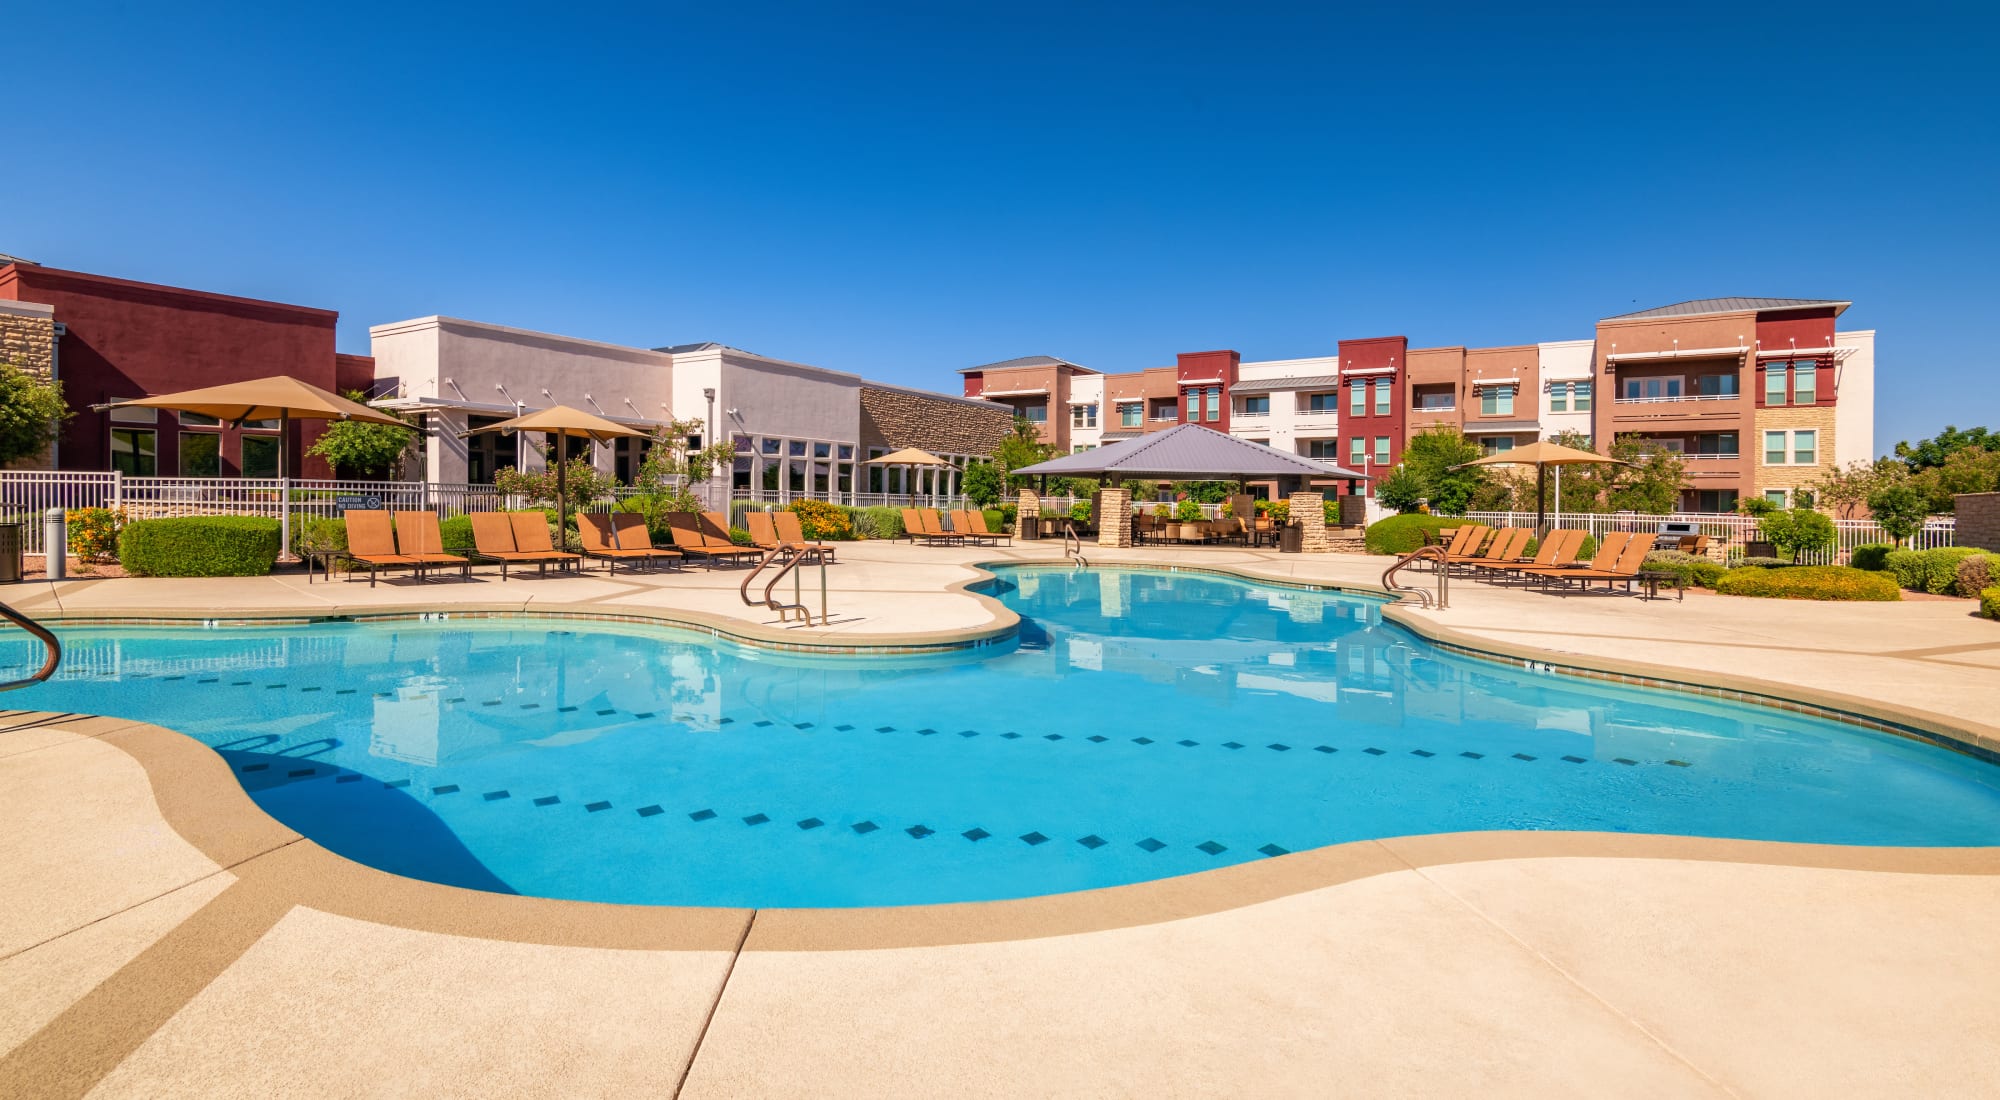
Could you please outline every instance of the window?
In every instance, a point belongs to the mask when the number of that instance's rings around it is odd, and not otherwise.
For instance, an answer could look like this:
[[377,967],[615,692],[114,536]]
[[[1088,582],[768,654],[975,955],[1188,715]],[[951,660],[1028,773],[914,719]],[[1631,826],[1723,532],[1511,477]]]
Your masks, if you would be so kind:
[[157,476],[157,432],[147,429],[113,428],[110,434],[111,460],[112,469],[127,476],[144,477]]
[[1388,379],[1378,379],[1373,383],[1374,393],[1374,414],[1380,416],[1390,415],[1391,410],[1391,393],[1392,381]]
[[1221,391],[1219,387],[1211,387],[1206,390],[1206,420],[1212,422],[1220,421]]
[[1672,377],[1630,378],[1625,380],[1622,399],[1630,401],[1654,401],[1678,399],[1682,396],[1683,379],[1677,376]]
[[1416,395],[1415,402],[1419,409],[1427,410],[1448,411],[1455,408],[1455,394],[1449,389],[1421,393]]
[[839,444],[837,451],[838,458],[843,461],[850,461],[854,457],[855,445],[847,444]]
[[[1338,393],[1314,393],[1306,395],[1306,412],[1310,414],[1325,414],[1338,412]],[[1354,411],[1355,415],[1360,415],[1362,410],[1358,406],[1359,398],[1357,398],[1357,406]]]
[[1739,396],[1739,379],[1736,373],[1700,375],[1695,380],[1695,391],[1698,396],[1709,397],[1732,397]]
[[884,448],[872,447],[867,450],[870,462],[868,466],[867,491],[871,493],[879,493],[884,492],[885,476],[885,468],[872,462],[888,453]]
[[1792,432],[1792,464],[1797,465],[1817,465],[1816,430],[1800,430]]
[[1387,436],[1376,436],[1374,442],[1374,464],[1382,466],[1390,465],[1391,445],[1391,438]]
[[1569,407],[1569,383],[1563,382],[1551,383],[1549,390],[1549,412],[1567,412]]
[[182,427],[220,427],[220,422],[218,418],[191,412],[178,412],[177,416]]
[[1766,490],[1763,495],[1764,499],[1776,508],[1783,509],[1788,508],[1787,491],[1783,489]]
[[1264,416],[1270,414],[1270,399],[1268,395],[1244,397],[1241,415],[1246,416]]
[[1794,405],[1816,405],[1816,362],[1808,360],[1796,364],[1793,370],[1792,396]]
[[[497,469],[517,466],[520,440],[519,433],[481,432],[466,439],[469,482],[479,484],[492,484]],[[470,416],[467,421],[468,429],[475,430],[499,423],[504,418],[494,417]]]
[[1688,510],[1703,513],[1730,513],[1736,510],[1738,502],[1738,491],[1733,489],[1703,490],[1693,491],[1687,494]]
[[1720,432],[1716,433],[1701,433],[1695,437],[1695,444],[1692,454],[1703,455],[1736,457],[1739,453],[1739,436],[1737,432]]
[[1783,406],[1787,404],[1788,372],[1784,366],[1773,365],[1766,368],[1765,389],[1765,406]]
[[[158,409],[135,407],[133,408],[116,408],[109,410],[109,419],[114,423],[139,424],[155,424],[158,420]],[[111,400],[127,400],[127,398],[115,398]]]
[[1486,436],[1479,441],[1483,454],[1491,455],[1513,450],[1516,440],[1511,436]]
[[1573,412],[1587,412],[1592,410],[1592,400],[1594,383],[1590,381],[1579,381],[1571,383],[1571,394],[1573,402]]
[[1339,458],[1337,439],[1320,439],[1306,441],[1306,457],[1317,459],[1337,462]]
[[1048,410],[1046,404],[1020,407],[1020,412],[1023,417],[1033,423],[1038,425],[1047,423]]
[[1183,396],[1185,408],[1184,421],[1188,423],[1197,423],[1200,419],[1200,411],[1201,391],[1197,389],[1188,389],[1183,392]]
[[1143,410],[1143,402],[1122,402],[1117,405],[1120,417],[1121,427],[1134,428],[1142,426]]
[[182,431],[179,435],[179,459],[180,477],[219,477],[221,473],[220,450],[221,436],[215,433]]
[[1176,399],[1162,399],[1154,402],[1151,410],[1150,419],[1154,421],[1171,421],[1178,418],[1178,407]]
[[1073,428],[1097,428],[1098,405],[1094,404],[1072,405],[1071,410]]
[[279,441],[278,437],[245,435],[240,438],[241,450],[241,476],[248,478],[274,478],[278,476]]
[[1509,386],[1485,387],[1481,392],[1481,402],[1480,413],[1484,416],[1510,416],[1514,414],[1515,387]]
[[1787,433],[1783,431],[1765,431],[1764,436],[1765,465],[1784,465],[1787,453]]
[[[1366,415],[1367,409],[1366,381],[1354,381],[1349,383],[1350,397],[1350,415],[1358,417]],[[1310,411],[1335,411],[1332,409],[1314,409]]]
[[1365,464],[1367,452],[1365,437],[1351,437],[1349,459],[1352,466],[1358,467]]
[[816,442],[812,444],[813,452],[813,457],[823,459],[831,457],[831,444],[824,442]]

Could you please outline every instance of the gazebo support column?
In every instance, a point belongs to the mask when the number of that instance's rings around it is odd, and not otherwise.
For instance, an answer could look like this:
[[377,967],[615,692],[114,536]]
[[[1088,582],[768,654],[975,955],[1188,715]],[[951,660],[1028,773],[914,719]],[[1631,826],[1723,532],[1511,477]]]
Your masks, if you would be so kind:
[[1133,524],[1130,492],[1122,488],[1102,489],[1098,495],[1099,512],[1095,517],[1098,527],[1098,545],[1106,547],[1131,547],[1133,543]]
[[1301,526],[1301,553],[1328,553],[1331,548],[1325,523],[1323,494],[1316,492],[1295,492],[1288,498],[1291,521]]
[[1028,520],[1040,517],[1040,496],[1033,490],[1024,488],[1019,491],[1015,532],[1017,537],[1025,539],[1029,538],[1030,525]]

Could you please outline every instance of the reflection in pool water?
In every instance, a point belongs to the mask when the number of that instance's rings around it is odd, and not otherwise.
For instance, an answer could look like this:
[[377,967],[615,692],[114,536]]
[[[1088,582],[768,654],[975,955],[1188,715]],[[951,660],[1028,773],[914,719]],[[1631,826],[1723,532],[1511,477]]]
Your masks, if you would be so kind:
[[[399,873],[477,888],[609,901],[756,906],[891,904],[1013,897],[1140,881],[1361,838],[1480,829],[1585,829],[1862,844],[1977,845],[2000,843],[2000,769],[1930,746],[1775,710],[1555,676],[1446,654],[1380,619],[1375,601],[1184,573],[1000,569],[989,591],[1025,616],[1015,643],[927,656],[839,657],[767,652],[638,627],[531,620],[317,625],[303,628],[71,630],[60,680],[15,694],[14,706],[144,717],[216,746],[265,810],[338,853]],[[27,643],[8,643],[0,659],[15,668],[33,659]]]

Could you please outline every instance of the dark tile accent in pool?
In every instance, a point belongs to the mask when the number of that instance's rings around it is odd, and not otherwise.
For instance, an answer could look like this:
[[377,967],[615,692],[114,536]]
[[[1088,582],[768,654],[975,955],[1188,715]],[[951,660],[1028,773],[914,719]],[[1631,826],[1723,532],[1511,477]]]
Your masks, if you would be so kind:
[[632,716],[636,719],[644,720],[656,717],[656,712],[637,712]]
[[579,707],[572,705],[557,708],[558,713],[569,713],[577,711]]
[[266,684],[265,687],[266,690],[276,690],[283,689],[289,685],[284,683]]
[[1233,750],[1238,750],[1245,747],[1242,743],[1232,741],[1223,743],[1223,747]]
[[861,835],[866,835],[874,831],[878,831],[881,827],[871,821],[864,820],[851,826],[852,831]]
[[882,733],[886,733],[895,732],[895,727],[889,726],[883,726],[875,728],[875,732]]
[[[339,689],[335,691],[335,695],[349,695],[356,694],[356,689]],[[212,681],[204,681],[207,682],[214,682]]]
[[725,725],[732,724],[737,720],[732,717],[725,717],[718,719],[718,725]]
[[1314,747],[1314,751],[1324,754],[1332,754],[1338,751],[1336,747],[1325,745],[1319,745]]
[[662,806],[655,804],[639,808],[636,813],[643,818],[648,818],[662,814],[665,812]]
[[197,683],[202,684],[215,684],[219,682],[218,678],[205,678],[197,680]]
[[745,825],[755,826],[767,823],[771,820],[769,816],[760,812],[747,816],[742,819]]
[[1484,758],[1484,754],[1474,751],[1465,751],[1458,754],[1462,757],[1474,760],[1479,760]]
[[825,823],[822,820],[815,817],[809,817],[796,822],[797,827],[803,831],[808,831],[822,827]]
[[482,795],[483,800],[490,802],[508,799],[512,796],[508,790],[489,791]]
[[[309,686],[300,689],[302,693],[308,693],[321,692],[325,688],[318,686]],[[179,677],[169,678],[172,679],[179,679]]]
[[232,682],[230,686],[250,686],[251,681],[236,681]]
[[1256,850],[1268,857],[1275,857],[1280,855],[1289,854],[1289,850],[1278,845],[1274,844],[1266,844]]
[[1587,758],[1580,757],[1573,755],[1564,755],[1561,759],[1567,762],[1578,764],[1588,763]]
[[493,707],[502,705],[505,700],[497,699],[484,701],[479,705],[486,707]]
[[993,835],[983,829],[975,827],[966,831],[961,834],[965,839],[975,842],[988,838]]
[[1105,735],[1092,735],[1086,739],[1094,743],[1103,743],[1109,740]]
[[809,730],[815,728],[815,724],[810,722],[803,722],[799,723],[795,723],[793,728],[800,730]]
[[848,732],[856,728],[851,725],[842,724],[834,727],[835,730],[839,732]]
[[1369,747],[1361,751],[1367,754],[1377,756],[1384,755],[1387,751],[1374,747]]
[[299,778],[314,775],[317,769],[313,768],[306,768],[304,769],[296,769],[288,771],[287,778]]
[[1019,739],[1023,736],[1017,732],[1009,731],[1001,734],[1000,737],[1011,740],[1014,739]]
[[1038,831],[1032,831],[1019,837],[1019,839],[1030,846],[1038,846],[1049,841],[1050,838]]
[[932,728],[923,728],[916,731],[920,736],[930,736],[935,735],[938,731]]
[[241,771],[246,773],[263,771],[268,769],[268,763],[254,763],[242,767]]
[[980,736],[979,731],[967,729],[958,732],[958,736],[967,739]]
[[1149,745],[1154,743],[1153,739],[1147,737],[1141,736],[1132,739],[1133,743],[1141,745]]
[[1513,759],[1525,761],[1534,761],[1538,758],[1528,754],[1518,752],[1512,755]]
[[612,803],[608,801],[597,801],[585,805],[586,811],[592,813],[600,812],[612,808]]
[[1057,733],[1053,733],[1044,735],[1044,739],[1052,742],[1059,741],[1064,739],[1064,735]]
[[383,784],[385,789],[400,789],[409,787],[413,781],[406,778],[392,781],[388,781]]
[[466,702],[465,697],[454,697],[444,700],[448,704],[460,704]]
[[1077,839],[1077,843],[1091,850],[1106,846],[1109,842],[1094,834]]
[[767,720],[759,720],[752,724],[758,728],[767,728],[773,726],[774,722]]
[[1638,762],[1632,759],[1619,757],[1621,758],[1614,758],[1614,762],[1622,765],[1631,766],[1635,766]]
[[1670,766],[1683,767],[1690,767],[1691,763],[1686,761],[1675,759],[1670,759],[1665,762]]
[[688,815],[693,821],[698,822],[706,821],[714,818],[718,816],[717,812],[710,809],[704,809],[692,812]]
[[935,830],[931,829],[926,826],[919,824],[904,831],[914,839],[923,839],[935,833]]
[[1437,755],[1430,751],[1422,749],[1416,749],[1411,751],[1411,755],[1417,756],[1421,758],[1430,758]]
[[433,795],[444,795],[458,792],[461,788],[455,784],[445,784],[447,785],[436,786],[432,788]]
[[544,796],[533,799],[533,805],[540,807],[545,807],[551,805],[558,804],[560,800],[559,796],[550,795],[552,796]]
[[1200,850],[1210,855],[1218,855],[1227,850],[1226,846],[1212,840],[1209,840],[1195,846]]
[[1149,837],[1136,843],[1136,846],[1150,853],[1155,853],[1167,846],[1165,843],[1154,838]]
[[365,777],[359,774],[353,773],[349,773],[338,776],[335,780],[336,784],[342,784],[361,781]]
[[1199,745],[1199,742],[1189,739],[1184,739],[1175,743],[1180,746],[1185,747],[1195,747]]
[[1291,746],[1281,743],[1272,743],[1266,746],[1269,750],[1281,752],[1290,751]]
[[519,709],[528,710],[538,709],[542,706],[540,703],[531,702],[527,703],[519,704]]

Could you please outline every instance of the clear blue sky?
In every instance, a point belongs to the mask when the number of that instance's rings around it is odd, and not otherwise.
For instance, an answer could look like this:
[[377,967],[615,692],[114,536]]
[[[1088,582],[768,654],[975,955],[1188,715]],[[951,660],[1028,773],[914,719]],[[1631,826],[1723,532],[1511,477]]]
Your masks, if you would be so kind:
[[7,13],[7,168],[0,176],[0,248],[58,266],[339,309],[342,350],[367,351],[366,326],[435,312],[640,346],[709,340],[897,382],[952,389],[956,368],[1022,354],[1053,353],[1108,371],[1166,364],[1177,351],[1232,347],[1252,359],[1329,354],[1338,338],[1403,333],[1416,345],[1492,345],[1590,336],[1595,318],[1687,298],[1748,294],[1853,299],[1843,327],[1879,329],[1878,449],[1952,422],[2000,424],[2000,132],[1993,4],[1799,5],[1365,6],[990,4],[470,8],[448,13],[428,5],[163,5],[151,13],[75,3],[18,5]]

